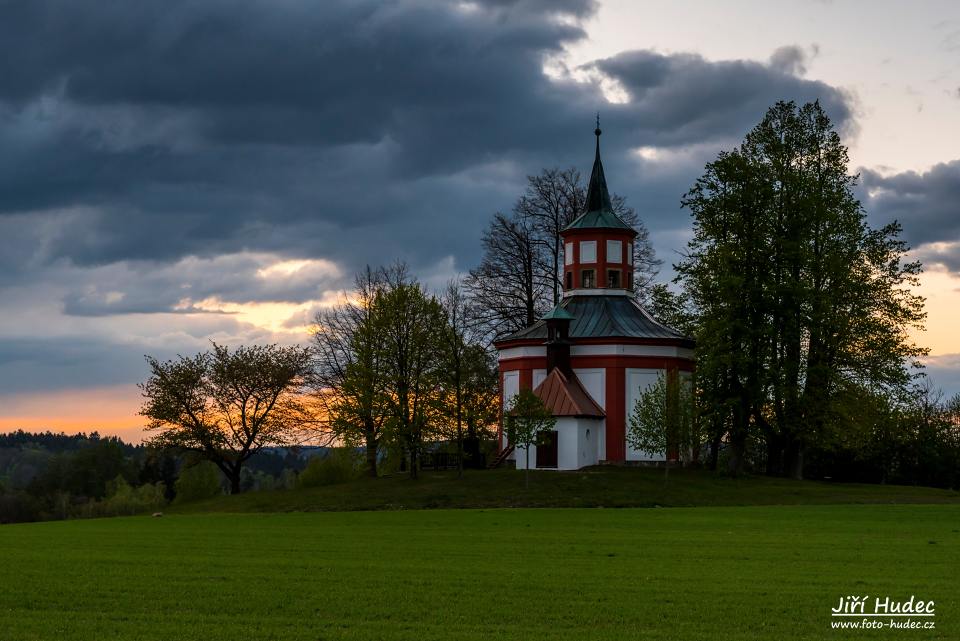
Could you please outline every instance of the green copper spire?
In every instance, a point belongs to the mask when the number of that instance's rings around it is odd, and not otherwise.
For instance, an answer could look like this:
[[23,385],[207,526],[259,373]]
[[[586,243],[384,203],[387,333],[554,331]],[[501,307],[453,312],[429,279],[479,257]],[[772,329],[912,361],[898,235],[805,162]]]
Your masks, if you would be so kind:
[[599,113],[595,129],[596,143],[595,158],[587,193],[586,200],[585,212],[564,229],[576,229],[603,228],[610,229],[627,229],[633,231],[631,227],[627,224],[614,212],[605,177],[600,154],[599,138],[602,132],[599,126]]
[[600,154],[600,145],[599,143],[602,132],[599,126],[599,114],[598,114],[594,133],[596,137],[596,148],[595,157],[586,199],[586,212],[612,211],[612,205],[605,177]]

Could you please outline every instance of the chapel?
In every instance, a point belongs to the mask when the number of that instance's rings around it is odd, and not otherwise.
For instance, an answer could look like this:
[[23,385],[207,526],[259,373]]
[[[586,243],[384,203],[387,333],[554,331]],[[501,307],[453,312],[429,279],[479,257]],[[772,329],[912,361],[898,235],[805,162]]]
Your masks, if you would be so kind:
[[[640,394],[661,375],[689,376],[694,368],[694,340],[658,322],[637,302],[634,290],[633,245],[637,232],[614,212],[600,156],[600,128],[595,129],[596,149],[584,211],[563,230],[563,294],[561,302],[533,325],[497,340],[502,408],[504,412],[519,389],[532,389],[557,418],[554,431],[541,435],[540,444],[530,449],[530,468],[570,470],[603,463],[652,462],[665,460],[667,453],[633,450],[627,443],[627,418]],[[523,470],[527,453],[508,442],[500,425],[498,461],[511,458]]]

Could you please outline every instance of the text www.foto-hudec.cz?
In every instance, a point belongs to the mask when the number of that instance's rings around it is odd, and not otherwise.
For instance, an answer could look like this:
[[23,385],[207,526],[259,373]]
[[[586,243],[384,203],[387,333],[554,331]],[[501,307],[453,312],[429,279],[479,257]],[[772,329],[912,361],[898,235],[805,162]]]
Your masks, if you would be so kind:
[[908,600],[898,600],[887,596],[870,599],[869,595],[840,596],[838,606],[831,608],[831,627],[837,629],[877,629],[881,628],[900,629],[935,629],[935,602],[931,600],[919,600],[912,594]]

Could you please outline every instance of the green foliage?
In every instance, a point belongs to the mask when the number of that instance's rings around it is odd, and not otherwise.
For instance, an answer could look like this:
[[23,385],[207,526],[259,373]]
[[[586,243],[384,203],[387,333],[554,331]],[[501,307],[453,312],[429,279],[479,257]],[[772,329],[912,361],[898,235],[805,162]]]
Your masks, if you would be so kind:
[[297,486],[298,476],[296,472],[289,468],[285,468],[282,472],[276,484],[275,489],[279,489],[286,490],[295,488]]
[[64,452],[49,459],[44,470],[30,482],[28,489],[33,494],[51,496],[57,493],[62,493],[83,499],[99,500],[107,495],[109,482],[121,474],[127,481],[136,479],[136,465],[127,457],[127,447],[115,437],[91,439],[82,447],[72,452]]
[[495,429],[500,417],[500,396],[498,371],[493,355],[481,345],[471,344],[464,353],[462,388],[462,413],[467,435],[481,440],[492,439],[495,434]]
[[327,419],[330,434],[344,445],[364,448],[368,475],[377,476],[381,453],[389,450],[391,461],[399,456],[407,459],[411,476],[417,476],[419,457],[426,439],[449,438],[461,443],[465,434],[477,434],[489,429],[495,419],[490,407],[498,389],[489,359],[477,341],[482,338],[471,331],[466,321],[466,302],[457,284],[451,284],[441,300],[427,292],[402,263],[358,275],[353,295],[338,305],[318,313],[314,330],[315,355],[312,382]]
[[653,453],[662,453],[668,461],[678,458],[686,464],[698,458],[702,438],[697,428],[692,380],[681,376],[675,369],[666,373],[660,372],[654,384],[642,392],[628,418],[627,442],[635,448]]
[[674,292],[665,284],[659,283],[650,287],[649,302],[649,310],[657,320],[667,326],[678,330],[688,336],[694,336],[697,331],[697,316],[695,310],[691,309],[691,304],[684,292]]
[[[499,417],[500,404],[497,365],[493,354],[483,346],[484,338],[473,319],[465,292],[459,280],[452,280],[443,291],[439,300],[443,315],[443,323],[439,339],[439,387],[435,407],[438,414],[436,434],[455,443],[460,469],[463,469],[465,456],[464,447],[465,439],[478,439],[492,436]],[[483,461],[469,461],[475,465]]]
[[843,406],[856,416],[842,418],[847,426],[840,438],[812,449],[807,468],[813,478],[826,477],[842,481],[859,480],[878,483],[915,484],[960,489],[960,396],[944,399],[942,393],[925,381],[913,388],[907,396],[893,400],[881,395],[857,388],[847,390]]
[[298,477],[297,485],[301,488],[310,488],[343,483],[357,479],[360,474],[362,459],[354,448],[342,447],[329,449],[326,455],[312,457],[305,468]]
[[149,441],[152,446],[192,452],[214,462],[230,481],[231,492],[240,492],[242,469],[247,460],[265,446],[291,444],[311,425],[312,420],[298,393],[305,383],[310,363],[310,350],[297,346],[242,346],[233,350],[214,343],[211,351],[163,362],[147,357],[152,372],[148,380],[140,386],[144,400],[140,413],[149,418],[148,429],[158,433]]
[[338,304],[320,311],[315,318],[313,337],[314,357],[311,382],[327,420],[328,431],[342,444],[365,447],[367,473],[374,478],[378,473],[378,455],[383,445],[384,427],[389,414],[384,357],[378,318],[379,306],[375,304],[381,297],[386,284],[382,270],[373,270],[369,267],[357,275],[353,291]]
[[538,442],[542,432],[552,430],[556,423],[556,419],[540,398],[529,389],[522,389],[511,399],[504,417],[504,424],[509,443],[525,450],[526,461],[525,470],[525,486],[529,488],[529,458],[530,448]]
[[175,497],[175,484],[177,476],[177,457],[173,451],[146,447],[139,473],[139,484],[148,484],[163,483],[165,495],[169,501]]
[[221,484],[221,474],[216,465],[207,461],[199,461],[192,465],[186,465],[182,468],[175,485],[176,493],[176,502],[179,503],[199,500],[222,494],[223,490]]
[[386,425],[392,436],[406,451],[411,477],[416,478],[419,466],[419,458],[427,432],[437,424],[437,392],[442,382],[441,351],[441,338],[445,330],[443,310],[438,300],[427,293],[421,284],[411,277],[406,266],[399,264],[384,272],[385,289],[375,302],[377,325],[381,343],[388,417]]
[[163,483],[145,484],[135,487],[131,486],[121,475],[108,483],[108,490],[107,497],[100,501],[91,502],[77,506],[72,516],[87,517],[126,516],[154,512],[166,505],[165,490]]
[[857,177],[848,173],[847,151],[819,103],[797,105],[783,101],[773,106],[737,149],[719,154],[683,200],[693,216],[695,234],[686,257],[675,269],[696,316],[698,374],[704,415],[719,436],[728,432],[734,470],[743,468],[747,440],[757,431],[767,443],[767,472],[800,476],[805,449],[834,440],[845,386],[857,385],[882,394],[901,394],[911,380],[910,364],[927,351],[913,343],[908,332],[924,322],[923,299],[912,292],[921,269],[919,263],[908,261],[897,222],[872,230],[854,191]]
[[556,423],[556,419],[542,401],[532,390],[526,388],[521,390],[511,399],[504,417],[506,431],[509,441],[518,447],[528,447],[537,443],[540,432],[553,429]]
[[[167,501],[174,499],[178,469],[185,459],[192,463],[196,457],[141,445],[133,446],[113,437],[106,438],[96,434],[71,436],[50,433],[32,434],[20,431],[0,436],[0,468],[0,522],[9,522],[106,516],[143,511],[161,503],[152,496],[159,484]],[[262,450],[250,458],[242,473],[244,489],[263,491],[296,486],[296,471],[306,465],[296,448],[285,451]]]
[[25,491],[5,489],[0,491],[0,524],[26,522],[40,520],[43,515],[42,507],[39,499]]

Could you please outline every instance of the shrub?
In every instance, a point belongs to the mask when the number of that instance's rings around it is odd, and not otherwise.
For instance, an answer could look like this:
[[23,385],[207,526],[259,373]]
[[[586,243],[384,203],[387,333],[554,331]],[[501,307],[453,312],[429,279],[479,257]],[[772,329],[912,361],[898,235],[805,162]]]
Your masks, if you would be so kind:
[[221,482],[221,474],[218,468],[212,463],[208,461],[203,461],[183,468],[175,484],[177,502],[194,501],[217,496],[223,493]]
[[284,468],[278,481],[276,489],[294,489],[297,485],[298,475],[296,471],[290,468]]
[[276,478],[270,474],[263,471],[258,471],[254,474],[253,483],[253,491],[268,491],[277,489],[278,485]]
[[0,524],[41,520],[41,507],[39,501],[34,497],[23,491],[0,491]]
[[300,474],[298,480],[299,487],[304,488],[323,486],[346,482],[358,478],[360,474],[361,459],[357,451],[351,448],[335,448],[328,451],[325,456],[316,456],[311,458],[306,468]]
[[166,503],[164,483],[160,482],[153,484],[147,483],[133,488],[123,477],[118,475],[115,479],[106,483],[108,496],[100,501],[90,501],[78,507],[72,516],[93,517],[132,515],[155,511],[163,507]]

